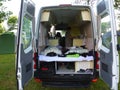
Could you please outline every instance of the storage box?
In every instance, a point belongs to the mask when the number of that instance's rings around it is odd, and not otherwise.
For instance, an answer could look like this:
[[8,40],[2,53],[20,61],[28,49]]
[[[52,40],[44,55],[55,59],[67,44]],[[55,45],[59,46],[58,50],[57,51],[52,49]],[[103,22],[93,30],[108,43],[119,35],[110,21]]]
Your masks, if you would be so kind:
[[83,39],[73,39],[73,46],[80,46],[84,45]]
[[89,61],[84,61],[86,60],[82,61],[76,61],[75,64],[75,72],[79,71],[81,69],[85,69],[83,70],[89,69],[93,69],[94,65],[94,64],[93,60]]
[[56,39],[49,39],[49,45],[54,46],[55,46],[59,45],[58,41],[60,40]]
[[43,12],[42,13],[41,18],[41,22],[44,22],[49,21],[50,17],[50,12],[49,11],[45,11]]
[[91,21],[91,19],[90,12],[88,11],[83,11],[81,12],[82,18],[82,20],[85,21]]

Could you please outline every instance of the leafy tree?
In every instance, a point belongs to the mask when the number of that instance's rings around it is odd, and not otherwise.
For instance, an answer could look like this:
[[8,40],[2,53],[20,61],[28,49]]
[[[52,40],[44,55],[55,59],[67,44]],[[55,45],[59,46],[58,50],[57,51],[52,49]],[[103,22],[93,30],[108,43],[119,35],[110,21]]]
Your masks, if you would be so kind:
[[4,28],[2,24],[0,24],[0,35],[5,32],[5,26]]
[[2,24],[6,19],[7,21],[8,16],[12,14],[12,12],[11,11],[7,11],[6,8],[8,8],[4,6],[4,2],[11,1],[9,0],[0,0],[0,34],[4,33],[6,31],[4,26]]
[[8,19],[7,23],[9,27],[9,30],[12,30],[16,28],[17,21],[17,17],[15,16],[10,16]]
[[116,7],[114,8],[120,8],[120,0],[114,0],[115,2],[114,6]]
[[106,33],[107,31],[110,27],[110,22],[104,22],[101,24],[101,28],[102,32],[101,30],[102,33]]
[[11,0],[0,0],[0,25],[3,21],[4,23],[4,19],[5,21],[8,17],[8,16],[12,14],[12,12],[10,11],[6,11],[6,7],[2,4],[5,2],[9,1]]

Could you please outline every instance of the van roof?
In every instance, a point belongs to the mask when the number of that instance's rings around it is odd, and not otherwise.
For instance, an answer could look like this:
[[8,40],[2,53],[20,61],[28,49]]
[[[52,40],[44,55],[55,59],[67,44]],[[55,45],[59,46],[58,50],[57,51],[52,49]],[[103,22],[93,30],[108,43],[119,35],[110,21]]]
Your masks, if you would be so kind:
[[62,5],[56,6],[46,6],[41,8],[41,10],[48,9],[48,10],[51,9],[49,10],[56,9],[61,9],[59,8],[64,9],[77,9],[81,10],[79,9],[91,8],[91,6],[87,5],[74,5],[66,4],[64,5],[63,3]]

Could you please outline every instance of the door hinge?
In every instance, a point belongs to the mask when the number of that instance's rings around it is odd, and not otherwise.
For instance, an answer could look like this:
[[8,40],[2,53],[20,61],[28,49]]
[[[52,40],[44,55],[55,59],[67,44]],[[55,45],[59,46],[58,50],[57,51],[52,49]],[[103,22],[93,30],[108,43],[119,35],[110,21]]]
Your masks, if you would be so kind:
[[120,45],[118,43],[117,46],[117,50],[120,51]]
[[18,68],[17,79],[21,79],[21,68]]

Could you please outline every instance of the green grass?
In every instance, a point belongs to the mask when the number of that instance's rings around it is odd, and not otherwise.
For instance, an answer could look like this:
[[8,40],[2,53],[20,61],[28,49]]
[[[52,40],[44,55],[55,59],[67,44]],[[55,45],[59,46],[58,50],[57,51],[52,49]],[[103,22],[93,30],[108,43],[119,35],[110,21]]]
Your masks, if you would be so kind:
[[[7,54],[3,55],[0,55],[0,90],[16,90],[16,85],[15,70],[15,55],[13,54]],[[36,82],[32,79],[29,83],[29,84],[25,86],[25,90],[62,90],[60,89],[65,90],[109,90],[109,89],[105,83],[103,83],[103,81],[99,79],[97,83],[91,83],[91,86],[87,88],[51,88],[49,87],[45,88],[41,86],[41,84]],[[120,88],[120,83],[119,86]]]
[[0,55],[0,90],[16,90],[16,86],[15,75],[15,55],[13,54],[9,54],[5,55]]

